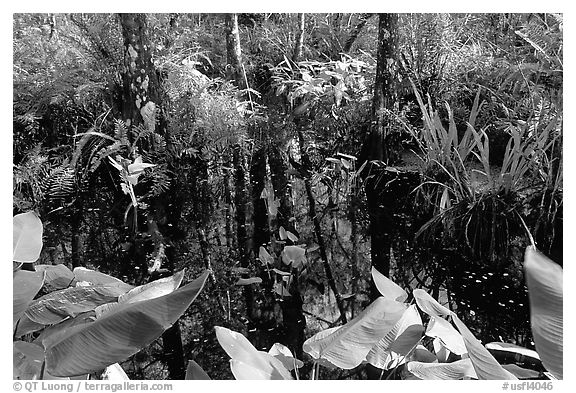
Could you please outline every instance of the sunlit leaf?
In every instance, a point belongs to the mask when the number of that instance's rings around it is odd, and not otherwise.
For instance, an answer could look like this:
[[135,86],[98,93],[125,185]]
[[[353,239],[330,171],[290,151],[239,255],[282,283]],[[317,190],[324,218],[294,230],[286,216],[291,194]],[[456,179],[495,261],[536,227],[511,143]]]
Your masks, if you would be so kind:
[[524,264],[530,304],[532,333],[537,351],[544,365],[556,378],[563,379],[563,269],[532,247],[527,247]]
[[200,365],[193,360],[189,360],[186,372],[185,380],[211,380],[211,379],[208,375],[200,366]]
[[395,361],[398,355],[403,356],[408,354],[419,341],[421,339],[424,329],[420,316],[415,305],[410,305],[404,312],[402,316],[386,336],[382,339],[371,349],[366,358],[367,362],[378,368],[388,369],[402,363]]
[[447,380],[476,379],[477,377],[471,361],[467,358],[450,363],[425,363],[413,361],[407,363],[407,370],[418,378],[426,380]]
[[171,276],[159,279],[134,288],[124,294],[119,296],[118,303],[133,303],[145,300],[148,300],[169,294],[179,288],[184,277],[185,269],[184,269]]
[[274,288],[274,292],[281,296],[285,297],[289,297],[293,296],[289,293],[289,291],[286,287],[285,283],[282,281],[274,283],[273,290]]
[[543,365],[537,352],[529,349],[512,344],[499,342],[493,342],[485,345],[485,346],[497,360],[500,364],[517,363],[532,368],[543,369]]
[[[145,168],[151,168],[157,166],[154,164],[138,162],[135,161],[133,164],[129,164],[128,167],[128,173],[131,175],[137,175],[143,173]],[[141,157],[139,157],[135,160],[141,159]]]
[[297,242],[298,241],[298,237],[291,232],[290,231],[286,231],[286,235],[289,240],[293,242]]
[[263,246],[260,246],[259,251],[259,259],[261,262],[263,266],[265,266],[274,262],[274,260],[273,258]]
[[134,287],[116,278],[106,274],[93,270],[88,269],[83,267],[76,267],[73,271],[75,277],[78,282],[87,282],[95,285],[99,284],[112,285],[119,287],[122,291],[127,292]]
[[24,213],[13,216],[13,262],[32,263],[39,259],[42,246],[43,224],[34,211]]
[[413,295],[419,308],[428,315],[436,317],[449,316],[453,314],[450,310],[443,306],[425,291],[421,289],[413,289]]
[[305,249],[298,246],[285,246],[281,254],[283,263],[287,265],[291,265],[296,268],[298,268],[304,264],[305,264],[307,260],[305,255],[306,251]]
[[280,360],[286,369],[290,371],[296,368],[300,368],[305,364],[300,360],[295,358],[291,352],[289,348],[284,345],[279,343],[275,343],[270,349],[268,353],[273,356]]
[[287,233],[284,227],[282,226],[280,226],[279,230],[279,234],[280,240],[284,240],[287,239]]
[[439,362],[447,362],[451,352],[448,350],[442,340],[436,337],[433,341],[433,345],[434,351]]
[[426,335],[433,338],[437,338],[442,341],[443,346],[451,352],[457,355],[462,355],[467,352],[466,346],[462,337],[462,336],[449,322],[442,318],[437,316],[431,316],[426,331]]
[[458,317],[453,313],[452,318],[463,338],[468,354],[478,378],[482,380],[500,380],[517,379],[514,375],[505,370],[494,358],[486,348],[475,337]]
[[215,325],[215,329],[218,342],[231,359],[231,365],[232,371],[236,379],[292,379],[291,375],[281,362],[273,356],[265,352],[259,351],[251,344],[245,336],[240,333]]
[[281,276],[290,276],[291,274],[292,273],[288,272],[275,268],[271,270],[273,271]]
[[236,285],[243,286],[247,285],[256,284],[262,283],[262,279],[259,277],[252,277],[248,278],[239,278],[235,284]]
[[111,364],[122,361],[148,345],[157,338],[177,320],[186,310],[194,300],[202,289],[208,276],[207,270],[202,275],[192,282],[167,295],[134,303],[126,303],[92,323],[84,325],[75,326],[65,330],[63,334],[56,334],[44,340],[44,345],[46,349],[46,368],[52,375],[61,376],[70,376],[88,373],[103,369]]
[[396,300],[400,302],[404,302],[408,296],[406,292],[399,286],[391,280],[378,271],[374,266],[371,270],[372,277],[376,287],[383,297],[392,300]]
[[25,315],[34,322],[42,324],[49,325],[57,323],[68,317],[74,317],[81,313],[93,310],[100,305],[112,302],[116,302],[118,298],[123,292],[117,286],[97,285],[92,286],[79,286],[52,292],[33,301],[25,311]]
[[16,323],[20,318],[41,288],[42,288],[44,280],[44,272],[33,272],[19,270],[13,273],[13,329],[16,325]]
[[69,287],[74,282],[75,278],[74,274],[67,266],[63,264],[53,265],[44,265],[35,265],[35,270],[45,272],[45,276],[44,285],[47,290],[51,291],[63,289]]
[[322,358],[343,369],[351,369],[361,364],[372,348],[394,328],[395,324],[399,321],[407,307],[405,304],[382,297],[379,297],[355,318],[337,330],[326,336],[322,331],[304,342],[303,349],[315,359]]

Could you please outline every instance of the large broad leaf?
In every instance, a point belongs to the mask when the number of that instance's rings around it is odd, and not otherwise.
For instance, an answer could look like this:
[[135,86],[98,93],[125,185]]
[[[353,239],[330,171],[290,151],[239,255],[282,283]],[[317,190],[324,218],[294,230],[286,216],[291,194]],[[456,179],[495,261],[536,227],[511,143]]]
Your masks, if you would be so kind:
[[205,371],[193,360],[189,360],[186,372],[185,380],[211,380],[211,379]]
[[534,379],[538,378],[541,379],[541,373],[537,371],[521,367],[515,364],[503,364],[503,368],[509,372],[514,375],[519,379]]
[[407,354],[414,348],[421,339],[424,328],[419,314],[415,305],[411,305],[406,310],[399,321],[395,324],[392,330],[371,349],[366,358],[367,362],[378,368],[388,369],[403,363]]
[[41,221],[35,213],[31,211],[23,214],[19,214],[13,217],[13,261],[25,263],[33,263],[39,258],[42,247],[43,226]]
[[73,273],[67,266],[63,264],[53,265],[44,265],[35,265],[35,270],[45,272],[45,276],[44,285],[48,291],[52,291],[59,290],[69,287],[74,282],[75,278]]
[[282,362],[266,352],[258,351],[249,341],[246,337],[242,334],[220,326],[215,326],[216,335],[219,343],[231,359],[230,363],[232,371],[236,379],[243,380],[259,379],[274,380],[292,380],[290,372],[283,366]]
[[413,289],[413,295],[419,308],[424,312],[429,315],[434,317],[449,316],[453,314],[450,310],[443,306],[425,291],[421,289]]
[[526,251],[524,264],[528,289],[531,313],[531,325],[536,349],[546,369],[559,379],[563,379],[563,271],[561,267],[533,248],[529,246]]
[[208,276],[207,270],[198,279],[167,295],[152,299],[133,303],[124,304],[91,324],[75,326],[65,330],[60,334],[54,334],[43,341],[46,352],[46,368],[52,375],[61,376],[70,376],[83,374],[101,370],[109,365],[123,360],[136,353],[156,339],[182,315],[194,300],[202,289]]
[[43,285],[44,279],[44,272],[33,272],[18,270],[13,275],[13,329],[16,325],[16,324]]
[[527,367],[532,369],[544,371],[544,367],[537,352],[529,349],[512,344],[499,342],[493,342],[485,345],[485,346],[500,364],[510,364],[514,363],[518,365]]
[[90,311],[80,314],[74,318],[70,318],[66,319],[59,323],[51,326],[45,327],[42,331],[33,342],[39,345],[43,345],[43,341],[49,339],[47,338],[51,336],[63,332],[67,329],[75,326],[87,324],[94,322],[96,319],[96,313],[93,311]]
[[28,380],[39,379],[40,376],[42,363],[44,359],[44,352],[42,347],[35,344],[21,341],[15,341],[13,344],[13,365],[14,379],[23,379]]
[[362,363],[372,348],[393,329],[402,316],[407,307],[404,303],[382,297],[379,297],[355,318],[330,335],[313,336],[304,343],[303,349],[315,359],[322,358],[343,369],[351,369]]
[[29,319],[26,314],[22,314],[18,322],[14,335],[15,338],[19,338],[26,334],[32,333],[43,329],[47,326],[44,324],[37,323]]
[[337,366],[336,366],[325,359],[317,358],[318,354],[315,348],[310,345],[315,341],[321,340],[339,330],[343,326],[338,326],[330,328],[321,331],[317,333],[312,337],[305,342],[303,346],[303,350],[316,360],[316,362],[325,367],[331,369],[337,369]]
[[300,360],[295,358],[289,348],[284,345],[279,343],[275,343],[268,352],[271,355],[275,357],[282,362],[282,363],[287,370],[292,371],[293,369],[302,367],[305,364]]
[[427,327],[426,334],[427,336],[441,340],[442,345],[451,352],[460,356],[466,353],[467,351],[462,335],[447,321],[440,317],[435,317],[431,316]]
[[181,270],[172,276],[156,280],[141,286],[135,287],[126,293],[119,296],[117,303],[109,303],[101,305],[95,308],[96,317],[100,318],[107,313],[117,308],[122,304],[140,302],[138,301],[148,300],[169,294],[179,287],[184,277],[185,270]]
[[171,276],[156,280],[141,286],[132,289],[119,297],[119,303],[132,303],[155,298],[166,295],[173,292],[180,286],[184,276],[185,271],[184,269]]
[[13,367],[14,373],[13,378],[16,379],[31,380],[35,379],[54,380],[54,379],[61,380],[70,378],[62,378],[54,377],[45,371],[42,371],[42,366],[44,359],[44,352],[43,348],[36,344],[22,341],[15,341],[13,344]]
[[454,313],[451,317],[462,336],[464,340],[469,357],[479,379],[484,380],[500,380],[517,379],[514,375],[504,369],[494,358],[490,353]]
[[73,272],[75,277],[78,282],[86,282],[95,285],[101,284],[106,285],[113,285],[118,287],[124,292],[130,291],[134,287],[116,278],[106,274],[93,270],[88,269],[83,267],[76,267]]
[[477,378],[474,368],[473,368],[471,360],[467,358],[450,363],[425,363],[412,361],[407,363],[407,370],[419,379],[430,380],[459,380],[464,379]]
[[92,286],[81,286],[69,288],[50,293],[37,299],[31,303],[25,313],[26,317],[34,322],[46,325],[56,324],[66,318],[70,317],[74,317],[80,314],[94,309],[98,306],[104,304],[117,301],[118,297],[124,292],[116,286],[100,285],[94,285]]
[[378,271],[375,267],[372,267],[371,274],[376,287],[381,294],[383,296],[388,299],[395,300],[402,302],[406,300],[408,296],[406,292],[399,286],[391,280]]

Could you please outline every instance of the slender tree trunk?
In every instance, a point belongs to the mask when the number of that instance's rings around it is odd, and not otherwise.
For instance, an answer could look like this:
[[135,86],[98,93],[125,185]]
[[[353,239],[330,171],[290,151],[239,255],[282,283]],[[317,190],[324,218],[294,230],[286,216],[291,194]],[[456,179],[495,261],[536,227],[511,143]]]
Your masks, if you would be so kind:
[[268,159],[270,170],[271,181],[276,198],[278,199],[280,203],[276,220],[278,228],[281,226],[295,234],[298,235],[295,228],[292,205],[290,188],[291,186],[286,175],[287,167],[287,160],[284,153],[278,144],[279,143],[269,142],[268,151]]
[[397,54],[398,36],[397,26],[398,14],[379,14],[379,22],[377,65],[372,114],[373,118],[373,128],[364,145],[360,164],[366,160],[370,161],[366,168],[368,173],[374,175],[365,179],[365,186],[370,220],[371,252],[372,266],[386,276],[390,275],[390,263],[391,229],[393,225],[393,217],[382,199],[383,186],[386,182],[386,171],[381,170],[381,167],[372,164],[371,161],[382,161],[388,165],[392,152],[386,144],[394,119],[389,115],[394,109],[396,99],[394,86],[398,75],[397,68],[398,58]]
[[267,246],[270,240],[270,233],[268,221],[268,213],[265,200],[261,196],[266,184],[266,146],[257,140],[253,151],[250,169],[251,197],[253,208],[252,223],[253,223],[252,246],[252,251],[254,255],[258,255],[260,246]]
[[[348,216],[351,228],[351,260],[352,282],[352,293],[358,295],[358,281],[360,277],[358,253],[359,253],[359,237],[358,230],[357,209],[359,209],[358,191],[356,178],[353,179],[348,199]],[[351,311],[353,319],[355,312],[355,308],[356,300],[354,300],[353,306]],[[353,168],[356,169],[355,165]]]
[[225,15],[226,36],[227,50],[227,75],[229,79],[233,79],[240,90],[243,90],[247,88],[245,71],[243,66],[241,48],[239,36],[238,17],[236,13]]
[[229,171],[230,166],[229,157],[225,163],[225,167],[223,171],[224,194],[224,200],[225,208],[224,206],[225,220],[225,227],[226,245],[229,252],[235,248],[234,241],[234,235],[232,227],[232,213],[231,209],[232,203],[232,194],[230,186],[230,169]]
[[296,45],[293,52],[292,61],[296,63],[300,60],[303,50],[304,39],[305,23],[305,13],[298,13],[299,26],[298,31],[296,37]]
[[82,208],[80,207],[77,209],[75,209],[74,214],[71,225],[71,257],[72,267],[74,268],[83,266],[81,259],[82,249],[82,241],[81,232],[80,228],[82,219],[81,216],[82,212]]
[[247,191],[246,186],[244,157],[241,146],[235,145],[233,149],[233,164],[235,171],[234,175],[235,181],[235,201],[236,211],[235,218],[237,227],[236,231],[238,247],[238,256],[241,266],[248,267],[247,242],[246,213],[246,208],[247,202],[246,197]]
[[[167,125],[162,115],[159,83],[151,57],[150,45],[145,14],[119,14],[124,45],[123,100],[122,114],[124,120],[129,127],[141,126],[147,130],[155,132],[164,137],[168,146],[170,142]],[[160,196],[152,204],[147,216],[149,233],[154,245],[154,250],[151,258],[153,262],[147,271],[151,274],[159,273],[164,262],[168,271],[172,272],[174,268],[174,261],[167,257],[166,246],[169,242],[161,232],[158,223],[167,221],[167,206],[163,205],[168,198]],[[170,379],[184,379],[186,367],[184,357],[181,336],[177,322],[163,334],[164,353],[169,372]],[[157,118],[159,114],[162,118],[157,127]],[[146,146],[152,150],[155,146]]]

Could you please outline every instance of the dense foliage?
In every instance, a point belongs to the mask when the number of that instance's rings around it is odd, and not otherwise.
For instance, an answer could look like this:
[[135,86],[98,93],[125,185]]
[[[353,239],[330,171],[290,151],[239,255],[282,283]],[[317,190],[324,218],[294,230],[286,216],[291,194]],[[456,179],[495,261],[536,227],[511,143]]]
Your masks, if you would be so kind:
[[[13,14],[13,75],[14,354],[15,378],[82,377],[99,378],[121,371],[122,378],[303,379],[455,379],[562,378],[563,92],[563,16],[558,14],[397,14],[253,14]],[[384,272],[376,257],[387,259]]]

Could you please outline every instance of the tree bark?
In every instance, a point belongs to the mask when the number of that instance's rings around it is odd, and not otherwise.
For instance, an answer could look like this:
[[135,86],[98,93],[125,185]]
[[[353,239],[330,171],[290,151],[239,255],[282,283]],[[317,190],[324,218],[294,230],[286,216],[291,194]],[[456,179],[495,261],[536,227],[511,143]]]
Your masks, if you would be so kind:
[[305,23],[305,13],[298,13],[299,26],[298,31],[296,37],[296,45],[293,52],[292,61],[296,63],[300,60],[303,50],[304,39]]
[[390,164],[390,150],[386,143],[393,121],[390,114],[394,109],[396,99],[394,85],[397,78],[398,48],[397,14],[379,14],[379,23],[377,65],[372,112],[373,123],[371,132],[364,144],[359,166],[365,161],[369,161],[365,172],[374,175],[365,179],[365,186],[370,220],[371,252],[372,266],[386,276],[390,275],[390,256],[392,217],[382,198],[383,186],[387,181],[383,178],[387,173],[382,166],[374,163],[375,160],[385,164]]
[[82,219],[82,210],[80,206],[78,209],[74,209],[73,214],[71,225],[71,257],[72,267],[74,268],[83,266],[81,261],[82,247],[82,241],[81,232],[80,228]]
[[245,71],[243,66],[238,23],[238,15],[234,13],[225,15],[226,38],[227,50],[227,77],[234,80],[237,86],[241,91],[247,88]]
[[253,223],[252,242],[252,251],[254,255],[258,255],[260,246],[267,246],[270,240],[270,233],[268,221],[268,213],[265,200],[261,196],[266,184],[266,146],[259,141],[255,141],[256,145],[253,152],[250,169],[251,196],[253,208],[252,223]]
[[[146,130],[160,134],[169,145],[170,142],[165,120],[161,120],[157,128],[157,114],[161,112],[160,86],[154,65],[151,56],[151,45],[149,39],[145,14],[119,14],[124,46],[123,99],[122,113],[123,119],[129,127],[141,127]],[[154,247],[148,271],[149,274],[159,273],[161,267],[164,262],[169,273],[174,271],[174,261],[168,258],[166,251],[169,240],[165,238],[159,227],[159,223],[167,222],[167,210],[166,201],[170,198],[161,196],[152,201],[147,217],[148,231]],[[182,340],[177,322],[163,334],[164,353],[170,379],[184,379],[186,367],[184,359]],[[145,146],[151,150],[155,146]]]
[[146,129],[154,131],[156,127],[155,115],[159,108],[158,95],[158,80],[152,60],[150,50],[150,43],[148,37],[146,18],[146,14],[120,14],[120,18],[124,43],[123,101],[122,113],[124,121],[130,126],[137,126],[141,125]]
[[268,159],[270,170],[270,175],[275,197],[279,200],[280,204],[278,210],[276,221],[278,228],[281,226],[298,236],[294,223],[293,211],[292,206],[290,184],[286,175],[287,167],[287,160],[284,153],[279,146],[280,141],[269,141],[268,152]]

